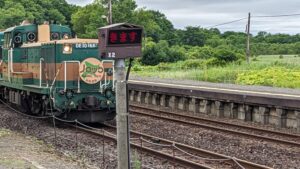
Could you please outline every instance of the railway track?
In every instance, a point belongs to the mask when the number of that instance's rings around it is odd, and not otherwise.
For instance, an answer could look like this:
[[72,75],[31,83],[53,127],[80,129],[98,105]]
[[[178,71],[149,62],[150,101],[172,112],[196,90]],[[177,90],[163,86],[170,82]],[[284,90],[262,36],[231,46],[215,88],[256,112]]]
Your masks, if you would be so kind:
[[[131,131],[131,144],[130,142],[131,147],[155,156],[166,160],[178,166],[182,166],[192,168],[203,168],[207,169],[216,168],[227,168],[266,169],[270,169],[270,167],[265,166],[243,160],[201,149],[193,147],[180,143],[161,138],[156,137],[145,134],[139,133],[140,132]],[[116,128],[113,126],[107,126],[108,132],[105,130],[95,128],[82,124],[77,121],[67,121],[54,117],[44,117],[41,119],[51,118],[56,119],[69,126],[76,128],[76,132],[78,130],[108,139],[117,142],[116,137]],[[19,114],[32,118],[36,119],[40,119],[42,118],[25,114],[19,111],[4,103],[8,108]],[[71,123],[75,123],[77,125],[72,125]],[[82,125],[83,127],[77,126]]]
[[[270,167],[265,166],[227,156],[209,151],[193,147],[165,139],[152,136],[134,131],[130,131],[131,139],[130,143],[131,147],[139,150],[166,160],[174,164],[185,167],[192,168],[203,169],[222,168],[226,169],[227,168],[265,169],[270,169]],[[85,127],[79,127],[74,125],[71,127],[76,127],[80,130],[97,136],[104,137],[113,141],[117,143],[116,136],[116,128],[113,126],[107,125],[105,131],[100,129],[93,129]]]
[[142,106],[130,104],[130,113],[134,114],[152,117],[165,120],[199,127],[234,134],[241,136],[250,137],[257,139],[283,144],[300,147],[300,135],[281,132],[264,129],[243,125],[236,124],[232,124],[227,122],[223,122],[215,120],[199,117],[170,112],[162,110],[153,109]]

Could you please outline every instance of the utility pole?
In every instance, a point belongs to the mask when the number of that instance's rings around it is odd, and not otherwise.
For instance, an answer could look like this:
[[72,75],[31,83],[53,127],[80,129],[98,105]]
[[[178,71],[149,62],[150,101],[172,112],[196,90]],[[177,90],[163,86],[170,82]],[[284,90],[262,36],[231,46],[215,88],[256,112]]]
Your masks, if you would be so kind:
[[247,62],[249,65],[250,61],[250,54],[251,56],[250,49],[250,24],[251,14],[249,11],[248,15],[248,19],[247,30],[246,29],[247,33],[247,43],[246,56]]
[[[117,154],[118,164],[118,169],[129,169],[131,168],[130,157],[130,139],[129,120],[129,115],[127,101],[128,97],[126,76],[125,63],[125,58],[116,58],[115,61],[114,68],[115,70],[114,75],[115,81],[112,83],[116,83],[116,113],[117,135],[117,150],[118,156]],[[112,0],[108,0],[108,21],[109,25],[113,25],[112,16]],[[113,51],[111,56],[115,57],[115,53]]]
[[[100,28],[98,33],[99,35],[99,41],[104,43],[99,43],[99,53],[101,58],[104,59],[114,60],[114,78],[116,97],[116,113],[117,133],[117,137],[118,169],[130,169],[130,128],[129,122],[128,99],[127,81],[128,79],[132,61],[134,57],[138,57],[142,56],[142,45],[143,27],[131,24],[126,23],[118,23],[120,24],[111,25]],[[128,71],[126,76],[125,65],[125,61],[126,57],[130,59]],[[120,40],[123,36],[128,36],[125,42]],[[121,44],[115,45],[118,41],[122,42]],[[132,34],[135,36],[130,36]]]
[[108,20],[110,26],[112,23],[112,0],[109,0],[109,5],[108,3],[109,8],[108,15]]
[[116,59],[115,62],[115,72],[114,74],[116,82],[116,101],[117,123],[117,140],[118,162],[118,169],[130,169],[130,152],[129,145],[130,147],[129,138],[129,125],[128,118],[129,114],[127,108],[127,84],[125,76],[125,59]]

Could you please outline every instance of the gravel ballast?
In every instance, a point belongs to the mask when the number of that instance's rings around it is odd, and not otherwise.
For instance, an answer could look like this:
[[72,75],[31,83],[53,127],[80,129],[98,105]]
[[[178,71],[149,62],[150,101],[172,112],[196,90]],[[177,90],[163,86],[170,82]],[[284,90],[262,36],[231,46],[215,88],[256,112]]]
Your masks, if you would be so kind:
[[[104,152],[105,162],[103,166],[103,139],[100,137],[85,133],[79,132],[72,128],[69,128],[62,124],[57,123],[55,130],[56,134],[55,138],[53,125],[50,120],[44,120],[28,118],[14,112],[10,110],[6,107],[4,105],[0,105],[1,116],[0,117],[0,128],[4,128],[19,132],[24,134],[29,135],[43,141],[48,145],[54,147],[60,155],[65,155],[71,159],[78,164],[78,168],[85,168],[89,169],[98,168],[113,169],[117,168],[117,151],[116,144],[110,140],[104,139]],[[153,168],[158,169],[173,168],[173,165],[168,163],[166,160],[160,159],[144,153],[141,154],[135,150],[132,149],[131,151],[132,159],[132,166],[140,166],[141,162],[140,160],[142,155],[142,160],[143,168]],[[175,167],[180,169],[184,167],[182,167]],[[77,145],[76,142],[76,136],[77,138]]]
[[298,147],[289,146],[267,142],[261,141],[256,139],[252,139],[244,137],[240,137],[235,135],[195,127],[178,123],[171,122],[154,118],[139,116],[131,116],[131,129],[149,134],[155,136],[160,137],[179,142],[204,149],[223,154],[245,160],[275,168],[282,169],[299,168],[300,164],[300,148]]

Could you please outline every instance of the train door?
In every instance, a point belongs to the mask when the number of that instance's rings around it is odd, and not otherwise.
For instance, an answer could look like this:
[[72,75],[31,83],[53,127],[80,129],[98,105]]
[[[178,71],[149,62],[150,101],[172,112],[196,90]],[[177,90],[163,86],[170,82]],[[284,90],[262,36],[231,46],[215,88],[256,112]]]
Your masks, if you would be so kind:
[[55,44],[48,44],[42,46],[41,57],[40,59],[41,71],[42,85],[45,86],[50,86],[52,83],[56,75],[56,68],[55,51]]

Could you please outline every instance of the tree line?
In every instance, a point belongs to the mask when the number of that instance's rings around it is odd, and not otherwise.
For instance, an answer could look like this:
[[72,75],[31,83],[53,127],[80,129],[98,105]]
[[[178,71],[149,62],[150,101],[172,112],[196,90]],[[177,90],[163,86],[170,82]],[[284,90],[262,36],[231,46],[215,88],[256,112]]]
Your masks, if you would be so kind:
[[[244,57],[246,44],[246,34],[242,32],[227,31],[222,33],[219,29],[215,28],[207,29],[200,27],[189,26],[184,29],[176,29],[170,20],[161,12],[144,8],[137,8],[136,0],[112,0],[113,20],[114,23],[123,22],[128,22],[144,26],[146,39],[144,43],[144,55],[140,62],[150,65],[155,65],[161,62],[175,62],[179,60],[190,59],[201,59],[216,58],[221,59],[216,63],[220,64],[224,62],[235,61]],[[97,28],[107,25],[107,0],[94,0],[94,2],[83,7],[78,6],[67,3],[66,0],[0,0],[0,29],[4,29],[13,26],[17,25],[25,19],[40,23],[47,21],[68,25],[76,32],[77,36],[83,38],[97,38]],[[300,54],[300,34],[293,35],[285,34],[271,34],[263,31],[251,36],[251,55],[270,54]]]

